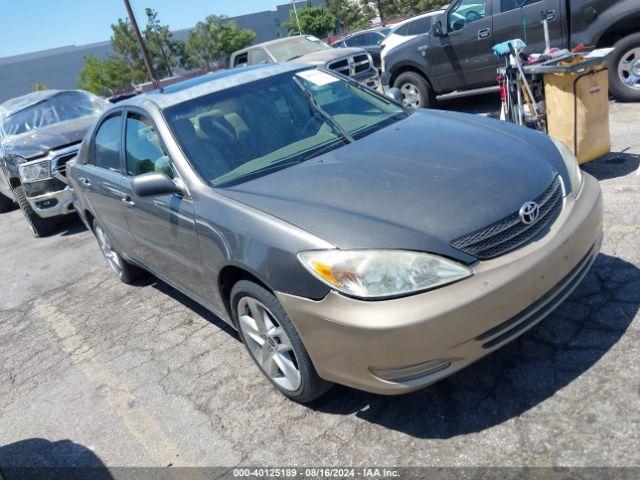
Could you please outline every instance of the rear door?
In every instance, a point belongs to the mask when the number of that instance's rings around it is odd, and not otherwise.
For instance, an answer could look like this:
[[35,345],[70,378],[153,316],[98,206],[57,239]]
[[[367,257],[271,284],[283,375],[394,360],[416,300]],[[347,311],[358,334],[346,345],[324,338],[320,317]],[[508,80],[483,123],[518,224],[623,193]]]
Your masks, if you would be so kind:
[[438,89],[442,92],[482,87],[496,84],[497,61],[492,52],[492,48],[494,44],[493,21],[493,0],[457,0],[440,19],[447,24],[443,25],[444,35],[431,37],[430,60],[435,66]]
[[[193,200],[189,196],[176,194],[153,197],[138,197],[129,189],[129,201],[125,208],[128,221],[134,237],[136,258],[156,273],[189,293],[193,293],[201,298],[206,298],[208,292],[202,271],[202,263],[199,244],[196,231]],[[136,109],[129,109],[126,114],[125,137],[125,172],[129,181],[139,175],[151,172],[163,173],[176,181],[180,181],[176,168],[168,155],[155,125],[144,111]]]
[[545,48],[544,30],[542,20],[543,12],[549,20],[550,43],[552,47],[562,48],[566,47],[560,0],[494,0],[494,26],[495,42],[499,43],[516,38],[522,39],[527,45],[526,53],[542,53]]
[[96,129],[90,144],[87,163],[80,168],[81,173],[78,178],[86,199],[95,215],[107,232],[112,240],[119,248],[121,252],[128,254],[133,243],[133,239],[125,216],[123,198],[128,187],[128,181],[122,173],[123,158],[121,149],[123,130],[123,111],[119,110],[104,118]]

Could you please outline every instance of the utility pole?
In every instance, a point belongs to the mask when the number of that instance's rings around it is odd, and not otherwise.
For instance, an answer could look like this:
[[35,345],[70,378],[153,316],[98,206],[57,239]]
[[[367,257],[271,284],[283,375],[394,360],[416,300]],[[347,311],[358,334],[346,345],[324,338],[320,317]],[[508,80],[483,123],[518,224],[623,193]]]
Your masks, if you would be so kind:
[[292,0],[293,8],[297,24],[299,35],[302,35],[302,30],[301,32],[300,24],[296,7],[296,0]]
[[125,6],[137,40],[137,42],[141,51],[146,68],[150,77],[151,81],[155,84],[156,88],[161,88],[150,61],[149,58],[145,43],[138,27],[138,25],[132,10],[129,0],[124,0]]

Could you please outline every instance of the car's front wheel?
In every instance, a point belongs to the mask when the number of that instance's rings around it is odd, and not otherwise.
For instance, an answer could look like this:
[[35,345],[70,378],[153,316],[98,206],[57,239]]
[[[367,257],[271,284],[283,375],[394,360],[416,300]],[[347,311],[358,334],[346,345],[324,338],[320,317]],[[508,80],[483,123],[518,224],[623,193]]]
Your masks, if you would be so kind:
[[97,220],[94,220],[93,226],[93,230],[98,242],[100,248],[110,268],[120,279],[123,283],[132,283],[140,277],[142,273],[141,269],[123,259],[121,255],[113,248],[111,240],[106,232]]
[[232,313],[242,340],[251,357],[266,377],[282,394],[297,402],[306,403],[318,398],[330,388],[332,384],[319,377],[298,334],[279,301],[271,292],[253,282],[242,280],[235,284],[231,293]]

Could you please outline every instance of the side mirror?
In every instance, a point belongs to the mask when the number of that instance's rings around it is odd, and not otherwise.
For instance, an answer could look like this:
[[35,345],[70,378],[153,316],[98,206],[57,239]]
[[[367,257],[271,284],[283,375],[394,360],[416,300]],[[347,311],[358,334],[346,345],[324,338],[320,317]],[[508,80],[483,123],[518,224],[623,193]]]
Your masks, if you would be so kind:
[[400,89],[396,87],[393,87],[388,90],[387,96],[391,98],[397,102],[401,104],[403,103],[404,97]]
[[166,195],[179,194],[183,193],[182,189],[175,184],[166,174],[162,173],[153,172],[134,177],[131,183],[132,190],[137,196],[142,197],[161,196]]
[[433,25],[432,30],[433,35],[439,37],[443,36],[444,34],[441,20],[437,20]]

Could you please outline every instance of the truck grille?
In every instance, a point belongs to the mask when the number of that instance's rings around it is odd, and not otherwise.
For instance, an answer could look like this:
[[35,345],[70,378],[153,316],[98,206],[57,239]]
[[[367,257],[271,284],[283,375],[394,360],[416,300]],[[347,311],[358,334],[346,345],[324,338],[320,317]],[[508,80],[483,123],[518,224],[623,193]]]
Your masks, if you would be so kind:
[[368,71],[371,67],[371,63],[367,54],[356,54],[341,59],[335,60],[327,64],[327,68],[347,76],[353,76]]
[[539,205],[539,217],[533,224],[526,224],[522,222],[517,211],[498,221],[481,229],[453,240],[450,245],[481,260],[485,260],[497,257],[524,245],[534,238],[546,227],[552,225],[561,212],[563,204],[563,197],[562,180],[557,173],[548,188],[533,201]]

